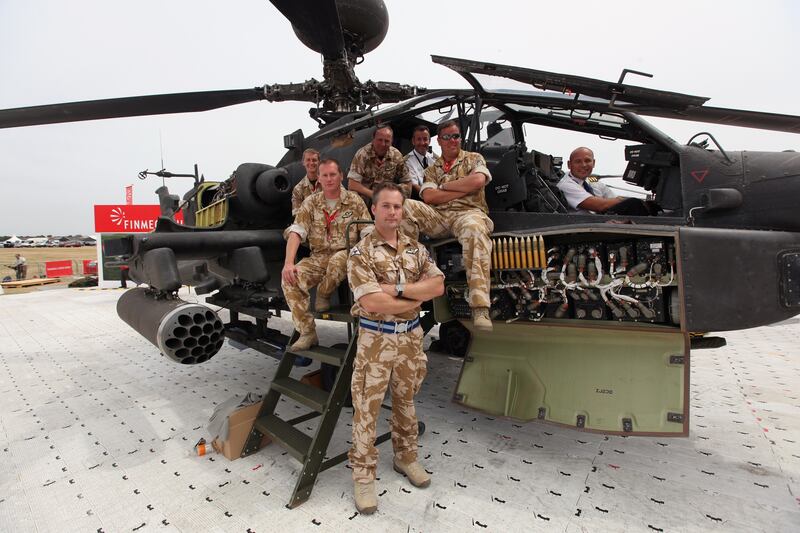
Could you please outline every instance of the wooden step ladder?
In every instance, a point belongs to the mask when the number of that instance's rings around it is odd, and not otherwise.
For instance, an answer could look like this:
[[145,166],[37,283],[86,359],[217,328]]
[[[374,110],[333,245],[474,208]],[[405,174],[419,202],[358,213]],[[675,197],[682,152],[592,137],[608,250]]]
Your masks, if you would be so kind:
[[[309,498],[317,477],[320,472],[339,464],[348,458],[347,452],[326,459],[326,452],[332,435],[349,392],[357,344],[357,337],[348,308],[342,308],[319,314],[318,318],[348,323],[349,342],[346,349],[318,346],[294,352],[287,346],[244,448],[242,456],[246,456],[257,451],[264,435],[269,436],[303,465],[288,505],[289,509],[297,507]],[[301,357],[309,358],[338,368],[331,390],[327,392],[300,382],[289,375],[296,359]],[[308,407],[311,411],[293,419],[285,420],[276,415],[275,410],[282,395]],[[317,417],[321,417],[313,436],[303,432],[294,426]],[[390,432],[376,438],[376,445],[389,439]]]

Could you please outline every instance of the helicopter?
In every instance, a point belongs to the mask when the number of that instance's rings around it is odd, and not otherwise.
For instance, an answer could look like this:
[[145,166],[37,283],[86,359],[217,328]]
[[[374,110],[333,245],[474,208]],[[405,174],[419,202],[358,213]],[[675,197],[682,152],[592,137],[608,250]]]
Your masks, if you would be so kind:
[[[286,308],[280,289],[285,227],[291,222],[290,193],[304,175],[302,151],[313,147],[346,169],[357,149],[369,143],[377,126],[392,125],[396,146],[406,153],[413,128],[456,119],[463,134],[463,149],[482,153],[493,176],[485,191],[494,225],[492,267],[492,334],[471,330],[459,243],[452,239],[425,242],[445,276],[446,295],[434,301],[429,314],[449,348],[465,355],[453,400],[478,411],[525,420],[541,420],[589,431],[630,435],[687,435],[691,332],[736,330],[777,322],[800,313],[800,229],[795,200],[800,194],[800,158],[795,152],[745,152],[725,150],[709,132],[679,144],[646,120],[646,116],[800,133],[800,117],[712,107],[704,97],[645,88],[625,82],[631,70],[614,82],[515,66],[434,55],[432,61],[461,75],[470,89],[433,89],[396,82],[360,81],[354,68],[381,43],[388,29],[388,14],[382,0],[271,1],[290,22],[300,42],[323,56],[323,79],[243,89],[133,97],[0,110],[0,128],[180,112],[196,112],[260,100],[271,102],[298,101],[312,103],[309,115],[321,128],[307,137],[301,129],[284,136],[285,156],[275,164],[243,163],[224,182],[199,181],[181,198],[160,188],[162,215],[152,233],[110,241],[104,252],[129,264],[129,278],[150,288],[132,295],[118,309],[122,318],[177,363],[198,365],[216,355],[227,336],[266,353],[278,353],[286,341],[267,322]],[[655,216],[631,217],[570,213],[556,185],[563,174],[561,158],[537,151],[526,139],[525,126],[557,129],[626,141],[624,181],[648,192],[661,211]],[[210,307],[182,302],[174,294],[183,285],[191,285],[212,304],[232,311],[226,325]],[[490,89],[500,78],[528,86],[524,89]],[[345,286],[338,295],[341,305],[348,302]],[[184,225],[171,217],[180,210]]]

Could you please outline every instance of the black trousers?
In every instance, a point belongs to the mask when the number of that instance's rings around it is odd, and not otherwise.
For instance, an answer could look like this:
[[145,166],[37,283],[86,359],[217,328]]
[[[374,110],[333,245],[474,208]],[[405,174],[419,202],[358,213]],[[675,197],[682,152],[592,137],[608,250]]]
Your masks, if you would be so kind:
[[656,213],[651,210],[645,201],[637,198],[626,198],[626,199],[607,210],[604,214],[612,214],[634,216],[646,216],[655,215]]

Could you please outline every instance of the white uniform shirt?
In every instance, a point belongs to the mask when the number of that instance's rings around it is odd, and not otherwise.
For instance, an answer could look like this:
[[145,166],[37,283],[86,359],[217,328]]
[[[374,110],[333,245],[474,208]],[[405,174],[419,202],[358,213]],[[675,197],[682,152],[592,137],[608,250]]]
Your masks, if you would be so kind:
[[423,159],[427,159],[427,166],[431,166],[436,160],[437,156],[431,152],[427,152],[423,158],[414,148],[412,151],[405,155],[405,163],[414,183],[419,186],[423,185],[425,170],[422,165]]
[[[574,177],[569,171],[559,182],[557,186],[563,194],[568,205],[569,212],[582,213],[594,213],[593,211],[585,210],[578,207],[583,201],[592,196],[589,192],[585,190],[582,183],[584,180]],[[592,190],[594,196],[604,198],[615,198],[616,196],[612,190],[600,181],[592,182],[585,182]]]

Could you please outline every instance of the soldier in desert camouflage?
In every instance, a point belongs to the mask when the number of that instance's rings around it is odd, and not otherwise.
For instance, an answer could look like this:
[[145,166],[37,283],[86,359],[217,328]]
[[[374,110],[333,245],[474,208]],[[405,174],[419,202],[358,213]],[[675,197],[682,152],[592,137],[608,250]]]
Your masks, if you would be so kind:
[[422,348],[423,330],[418,322],[421,303],[444,293],[443,274],[435,265],[426,248],[398,230],[402,219],[404,196],[396,184],[384,183],[376,186],[371,209],[375,217],[375,230],[352,248],[347,263],[348,277],[355,301],[351,314],[359,318],[358,343],[351,384],[354,411],[352,448],[348,454],[353,473],[355,504],[360,513],[369,514],[377,509],[375,482],[378,451],[375,446],[376,424],[387,387],[391,388],[392,406],[391,430],[394,455],[393,466],[396,471],[406,476],[415,487],[428,487],[431,478],[417,460],[418,427],[413,398],[419,390],[426,373],[427,358]]
[[292,203],[292,216],[296,215],[305,198],[320,190],[318,179],[318,171],[320,159],[320,154],[318,150],[312,148],[308,148],[303,152],[302,163],[306,171],[304,178],[293,188],[291,201]]
[[[316,311],[324,311],[330,307],[330,296],[346,275],[347,248],[345,232],[348,224],[355,220],[369,220],[370,216],[365,204],[357,194],[347,191],[341,186],[342,175],[338,162],[331,158],[320,163],[318,180],[321,190],[305,199],[295,216],[294,223],[285,230],[284,235],[287,240],[284,266],[282,270],[282,289],[291,312],[294,325],[300,336],[292,346],[291,350],[305,350],[318,343],[313,315],[309,311],[310,297],[309,290],[317,285]],[[312,255],[295,264],[298,249],[302,242],[307,242]],[[359,239],[357,228],[354,224],[350,229],[350,245]]]
[[361,195],[367,205],[371,200],[374,186],[383,182],[392,182],[398,184],[406,197],[410,197],[412,189],[412,178],[405,164],[404,158],[400,151],[392,146],[393,136],[393,129],[387,125],[381,125],[375,130],[372,142],[358,150],[352,160],[348,175],[348,189]]
[[472,314],[474,326],[482,331],[492,331],[492,324],[489,316],[490,262],[492,248],[490,234],[494,226],[488,215],[488,208],[485,197],[484,186],[492,180],[484,159],[480,154],[462,150],[460,144],[461,135],[457,121],[448,121],[439,125],[437,135],[442,154],[433,165],[428,166],[420,192],[423,202],[411,200],[405,203],[403,230],[414,238],[421,232],[432,238],[455,236],[461,245],[469,290],[468,301]]

